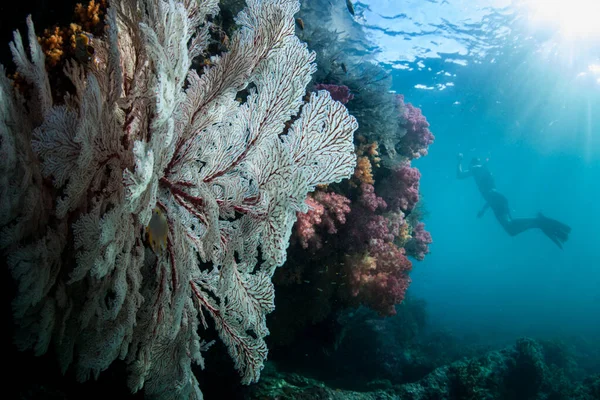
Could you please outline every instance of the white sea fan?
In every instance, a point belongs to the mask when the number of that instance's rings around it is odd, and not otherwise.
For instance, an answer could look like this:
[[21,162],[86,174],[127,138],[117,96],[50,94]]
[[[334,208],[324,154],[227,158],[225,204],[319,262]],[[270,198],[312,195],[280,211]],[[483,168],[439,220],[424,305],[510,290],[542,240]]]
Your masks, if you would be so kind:
[[[54,105],[42,54],[29,19],[31,62],[27,58],[19,34],[11,45],[19,73],[34,88],[26,108],[5,77],[0,77],[0,152],[17,165],[11,171],[2,159],[0,188],[3,198],[0,219],[2,232],[11,233],[2,242],[11,269],[20,286],[14,305],[23,348],[33,347],[41,354],[54,342],[63,372],[72,364],[80,381],[97,375],[119,357],[129,363],[129,388],[155,398],[202,398],[191,368],[192,361],[204,367],[201,353],[211,345],[200,340],[200,324],[206,329],[205,314],[211,317],[245,384],[258,380],[268,351],[263,337],[269,334],[264,317],[274,309],[274,292],[271,278],[275,268],[283,264],[296,212],[304,209],[305,196],[318,185],[339,181],[353,174],[355,159],[352,138],[358,124],[341,103],[333,101],[327,92],[313,93],[306,104],[302,100],[314,69],[314,56],[294,34],[294,15],[300,7],[297,0],[250,0],[236,19],[239,28],[231,39],[228,52],[212,58],[212,66],[199,73],[190,69],[192,59],[206,50],[209,36],[207,17],[218,12],[218,0],[114,0],[107,14],[106,36],[93,39],[94,59],[86,66],[70,63],[64,71],[76,90]],[[165,249],[149,249],[144,236],[154,209],[159,211],[167,228]],[[235,101],[238,91],[249,90],[245,102]],[[26,227],[34,219],[36,230]],[[21,201],[27,208],[15,207]]]

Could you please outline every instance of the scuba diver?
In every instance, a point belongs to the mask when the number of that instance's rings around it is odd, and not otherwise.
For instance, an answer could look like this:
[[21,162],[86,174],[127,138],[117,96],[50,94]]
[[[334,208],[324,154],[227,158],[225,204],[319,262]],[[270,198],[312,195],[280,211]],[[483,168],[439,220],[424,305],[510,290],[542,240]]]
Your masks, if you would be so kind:
[[553,219],[545,217],[539,212],[536,218],[512,218],[506,197],[497,191],[495,185],[492,175],[489,171],[486,166],[482,164],[480,159],[476,157],[471,160],[468,170],[462,170],[462,163],[463,155],[459,152],[457,167],[457,178],[462,179],[473,177],[480,192],[486,202],[482,209],[478,212],[477,217],[481,218],[490,207],[494,213],[496,218],[507,233],[511,236],[515,236],[529,229],[538,228],[561,249],[564,242],[568,241],[568,236],[571,230],[569,226]]

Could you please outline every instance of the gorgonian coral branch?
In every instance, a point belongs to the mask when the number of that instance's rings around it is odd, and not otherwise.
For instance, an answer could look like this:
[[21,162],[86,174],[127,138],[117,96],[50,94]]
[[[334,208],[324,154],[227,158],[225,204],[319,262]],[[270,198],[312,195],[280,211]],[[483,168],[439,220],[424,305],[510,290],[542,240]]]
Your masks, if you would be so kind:
[[[236,19],[239,29],[232,35],[228,53],[214,56],[201,75],[190,69],[192,58],[207,50],[209,24],[206,18],[218,12],[218,0],[115,0],[106,12],[106,35],[93,38],[94,56],[88,63],[71,62],[64,73],[74,86],[69,95],[54,104],[42,53],[29,20],[31,56],[30,62],[18,34],[12,47],[18,71],[32,88],[25,105],[4,76],[0,78],[0,98],[2,102],[0,151],[17,165],[11,170],[2,160],[2,193],[16,190],[0,213],[3,232],[11,233],[2,241],[13,275],[20,283],[14,313],[24,341],[20,346],[42,353],[54,342],[63,372],[72,364],[80,381],[99,374],[120,357],[129,365],[131,390],[159,398],[201,398],[190,364],[203,364],[201,352],[209,346],[197,335],[204,313],[214,318],[215,325],[245,383],[258,380],[267,352],[265,315],[273,310],[272,271],[283,263],[297,211],[305,211],[304,198],[318,185],[339,181],[353,174],[355,162],[352,139],[357,123],[342,104],[333,100],[327,91],[316,92],[304,103],[305,90],[315,69],[314,56],[294,34],[294,14],[299,8],[298,0],[250,0]],[[243,89],[249,94],[244,101],[236,101],[236,94]],[[13,207],[20,201],[33,205],[29,210]],[[145,240],[146,230],[152,237],[152,245]],[[35,230],[26,225],[36,219]]]

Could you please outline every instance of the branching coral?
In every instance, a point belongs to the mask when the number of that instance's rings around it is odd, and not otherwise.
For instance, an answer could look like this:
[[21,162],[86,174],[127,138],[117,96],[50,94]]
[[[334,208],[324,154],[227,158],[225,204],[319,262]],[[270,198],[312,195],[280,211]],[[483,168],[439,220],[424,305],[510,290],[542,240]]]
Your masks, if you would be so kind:
[[[204,365],[202,355],[208,346],[198,335],[210,316],[245,384],[258,380],[267,352],[265,315],[274,309],[271,275],[286,260],[286,250],[297,211],[306,211],[305,198],[318,185],[339,181],[353,173],[355,161],[352,138],[358,124],[341,103],[333,101],[328,92],[313,93],[304,104],[305,89],[315,69],[314,57],[294,34],[294,15],[299,9],[298,0],[247,1],[247,6],[236,18],[239,28],[231,38],[227,54],[215,55],[201,73],[189,69],[193,58],[207,51],[210,25],[207,18],[219,12],[217,0],[126,0],[110,2],[105,36],[94,38],[94,54],[91,63],[67,62],[65,74],[75,89],[56,102],[32,24],[29,18],[30,60],[18,32],[11,46],[18,73],[32,88],[25,105],[0,67],[0,188],[3,200],[0,211],[1,245],[20,290],[14,304],[20,348],[43,354],[53,343],[63,372],[72,364],[80,381],[99,374],[119,357],[129,365],[129,387],[157,398],[202,398],[190,363]],[[163,233],[153,253],[145,239],[146,226],[151,233]],[[247,91],[245,101],[236,101],[238,91]],[[162,219],[153,222],[153,212]]]

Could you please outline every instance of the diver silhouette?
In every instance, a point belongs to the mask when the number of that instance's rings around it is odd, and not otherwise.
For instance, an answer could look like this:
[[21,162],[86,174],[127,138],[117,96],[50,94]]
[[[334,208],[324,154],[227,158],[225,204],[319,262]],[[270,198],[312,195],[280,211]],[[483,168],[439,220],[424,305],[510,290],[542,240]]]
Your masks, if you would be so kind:
[[470,162],[468,170],[462,170],[462,163],[463,155],[459,152],[457,166],[457,178],[462,179],[473,177],[480,192],[486,202],[482,209],[478,212],[477,217],[481,218],[490,207],[494,213],[496,218],[507,233],[511,236],[515,236],[527,230],[537,228],[539,229],[560,248],[563,249],[563,243],[567,241],[571,228],[567,225],[553,219],[545,217],[539,212],[536,218],[512,218],[507,198],[496,190],[494,179],[485,165],[483,165],[480,159],[475,157]]

